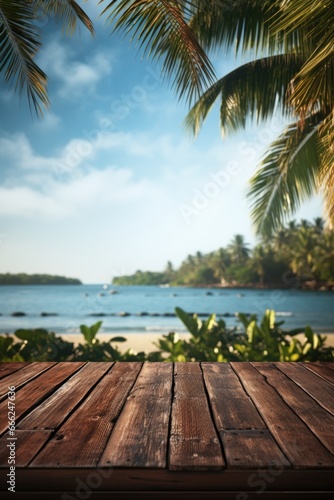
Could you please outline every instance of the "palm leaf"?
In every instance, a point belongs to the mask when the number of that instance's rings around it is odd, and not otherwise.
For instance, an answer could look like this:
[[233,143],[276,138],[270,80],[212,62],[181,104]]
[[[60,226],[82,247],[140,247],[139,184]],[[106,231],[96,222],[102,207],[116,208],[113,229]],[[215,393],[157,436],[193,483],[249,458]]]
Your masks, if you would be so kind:
[[4,80],[10,87],[12,84],[21,97],[25,89],[30,109],[34,109],[37,115],[42,115],[44,108],[49,108],[49,101],[46,88],[47,78],[45,74],[34,61],[36,55],[41,45],[39,33],[35,21],[41,11],[45,15],[50,15],[61,23],[63,30],[71,34],[75,28],[78,18],[93,34],[93,25],[89,18],[74,0],[35,0],[27,2],[8,0],[0,0],[0,71],[4,76]]
[[311,196],[318,187],[318,178],[321,162],[321,149],[318,136],[318,131],[323,115],[319,114],[307,119],[302,130],[297,123],[290,124],[277,140],[269,146],[269,150],[262,162],[261,168],[251,179],[247,197],[252,199],[252,214],[253,222],[258,233],[270,235],[272,231],[277,230],[286,219],[292,213],[299,207],[301,201]]
[[324,193],[325,207],[329,221],[334,227],[334,167],[333,163],[334,145],[334,109],[328,115],[320,128],[319,134],[322,145],[321,164],[321,169],[319,177]]
[[[165,0],[112,0],[105,8],[101,14],[108,13],[108,19],[109,23],[115,22],[113,31],[122,31],[127,35],[131,35],[131,42],[136,42],[146,55],[153,59],[164,59],[162,73],[173,80],[173,86],[180,97],[184,96],[190,101],[200,95],[206,87],[214,81],[214,70],[208,57],[200,45],[187,23],[190,11],[185,8],[189,3],[190,7],[194,2],[169,1]],[[100,0],[101,4],[105,0]]]
[[46,75],[36,64],[33,59],[37,52],[40,46],[39,36],[36,28],[34,25],[34,16],[30,2],[12,1],[0,0],[0,73],[4,73],[4,79],[7,84],[11,84],[15,81],[15,89],[21,97],[24,88],[26,91],[30,108],[33,107],[37,114],[42,114],[42,106],[47,108],[49,105],[46,88]]
[[293,5],[290,1],[283,4],[272,26],[274,32],[279,30],[298,31],[300,36],[299,51],[303,53],[305,60],[303,67],[296,75],[293,91],[291,95],[291,102],[299,114],[303,117],[311,110],[319,106],[323,110],[333,106],[334,101],[333,94],[333,88],[334,52],[333,48],[334,28],[334,2],[315,2],[311,0],[294,0]]
[[221,97],[220,117],[223,136],[230,131],[235,131],[241,127],[245,128],[248,116],[258,121],[267,119],[279,106],[285,115],[292,111],[287,99],[287,93],[292,79],[301,66],[303,61],[300,57],[294,54],[288,55],[277,55],[264,58],[242,65],[213,84],[202,96],[189,112],[185,120],[185,126],[196,135],[218,97]]
[[315,109],[320,109],[323,111],[334,107],[334,63],[333,40],[323,47],[319,47],[315,50],[296,75],[293,91],[291,94],[290,100],[295,109],[302,117],[308,113]]
[[270,29],[270,22],[272,17],[279,9],[274,0],[221,0],[218,4],[216,0],[206,0],[204,8],[198,8],[191,19],[190,26],[205,50],[221,50],[222,46],[226,51],[233,47],[236,53],[252,50],[256,53],[263,50],[270,53],[276,52],[282,48],[283,37],[279,34],[271,34]]
[[61,24],[63,32],[67,34],[71,34],[75,31],[78,19],[93,35],[94,31],[93,23],[76,1],[72,0],[35,0],[34,7],[36,13],[40,10],[46,15],[50,15],[54,18]]

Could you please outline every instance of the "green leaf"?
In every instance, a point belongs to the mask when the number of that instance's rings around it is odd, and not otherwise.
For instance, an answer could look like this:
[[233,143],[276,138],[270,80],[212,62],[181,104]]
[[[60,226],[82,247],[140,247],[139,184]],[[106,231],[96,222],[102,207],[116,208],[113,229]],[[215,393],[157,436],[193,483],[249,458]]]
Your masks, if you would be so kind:
[[199,328],[198,325],[198,320],[192,317],[179,307],[176,307],[175,310],[176,315],[177,315],[186,327],[187,328],[189,332],[195,336],[197,336]]
[[118,336],[111,338],[109,342],[125,342],[128,340],[124,337]]
[[317,178],[321,164],[320,157],[320,148],[318,140],[318,126],[323,118],[323,113],[318,113],[312,117],[306,119],[303,129],[296,123],[290,124],[280,136],[270,146],[261,164],[260,168],[251,179],[247,197],[251,199],[253,225],[258,233],[269,236],[285,222],[287,218],[299,208],[301,202],[309,198],[317,189]]
[[[152,59],[163,60],[162,72],[168,77],[173,79],[173,85],[181,98],[185,96],[188,101],[198,97],[208,85],[214,81],[215,76],[213,67],[208,56],[201,46],[187,22],[189,14],[188,2],[128,0],[111,0],[102,12],[108,14],[107,21],[113,24],[113,31],[120,31],[131,37],[130,41],[135,43],[146,54]],[[101,4],[105,0],[100,0]]]

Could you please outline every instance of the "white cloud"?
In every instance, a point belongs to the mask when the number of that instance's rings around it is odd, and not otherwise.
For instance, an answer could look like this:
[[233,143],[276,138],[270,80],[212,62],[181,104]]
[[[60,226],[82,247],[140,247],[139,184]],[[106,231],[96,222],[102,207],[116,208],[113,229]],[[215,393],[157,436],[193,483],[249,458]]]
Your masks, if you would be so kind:
[[10,167],[13,174],[17,175],[17,172],[14,172],[15,168],[20,168],[28,170],[48,169],[52,167],[53,159],[37,155],[33,152],[32,148],[25,134],[18,133],[8,137],[0,137],[0,159],[1,157],[6,161]]
[[55,200],[37,191],[27,187],[16,187],[12,188],[0,188],[0,215],[27,217],[38,215],[47,216],[63,216],[69,213],[67,209]]
[[61,122],[61,118],[57,115],[48,110],[45,113],[41,120],[40,120],[34,124],[34,125],[39,132],[48,132],[55,129],[59,126]]
[[117,169],[113,167],[108,167],[103,170],[95,170],[76,178],[65,184],[60,183],[55,180],[49,183],[47,192],[40,192],[37,187],[20,186],[0,188],[0,215],[28,218],[38,216],[44,218],[61,218],[73,215],[83,216],[87,211],[96,211],[120,204],[153,200],[158,201],[162,195],[159,187],[152,182],[147,180],[134,181],[132,172],[127,169]]
[[48,75],[51,81],[54,79],[61,82],[61,86],[57,93],[62,97],[66,97],[72,100],[78,97],[82,97],[83,92],[93,92],[97,83],[101,81],[103,77],[111,73],[112,69],[111,58],[110,54],[101,51],[92,56],[89,60],[84,61],[76,59],[76,55],[73,49],[69,50],[56,39],[47,45],[41,52],[39,59],[39,63],[42,68]]

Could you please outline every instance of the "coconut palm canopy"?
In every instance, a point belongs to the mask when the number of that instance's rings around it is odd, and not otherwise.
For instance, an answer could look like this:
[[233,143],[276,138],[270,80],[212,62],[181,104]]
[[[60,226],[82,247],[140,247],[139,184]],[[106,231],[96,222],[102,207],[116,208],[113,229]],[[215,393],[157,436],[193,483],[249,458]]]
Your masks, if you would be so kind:
[[[334,220],[333,168],[332,164],[334,132],[333,97],[333,70],[334,2],[305,0],[213,0],[172,1],[116,0],[107,3],[105,9],[110,21],[116,21],[115,28],[132,36],[131,40],[143,47],[150,57],[165,57],[164,71],[171,77],[179,97],[198,98],[185,120],[186,126],[196,134],[216,101],[220,100],[220,122],[224,136],[246,126],[248,118],[258,122],[266,119],[279,109],[285,117],[290,117],[291,122],[276,140],[271,144],[256,173],[251,180],[248,196],[251,202],[253,220],[257,231],[268,234],[275,230],[297,209],[301,202],[319,190],[323,191],[329,222]],[[205,55],[221,49],[234,50],[236,54],[252,52],[255,56],[252,61],[239,67],[230,73],[212,82],[212,68]]]
[[26,91],[30,107],[38,114],[42,114],[44,109],[50,106],[46,88],[47,76],[34,60],[41,45],[41,34],[36,21],[49,16],[59,23],[64,33],[70,34],[74,32],[79,20],[92,34],[94,31],[92,22],[75,0],[34,0],[28,1],[0,0],[0,71],[3,75],[6,83],[11,84],[20,95]]
[[[244,127],[249,120],[264,121],[279,109],[291,122],[277,139],[271,144],[251,182],[248,194],[252,208],[253,221],[258,232],[267,234],[280,227],[286,218],[297,209],[301,202],[317,191],[323,191],[329,221],[334,222],[334,171],[332,166],[334,133],[333,96],[333,68],[334,2],[302,0],[100,0],[101,12],[116,31],[123,31],[148,57],[163,59],[163,73],[170,78],[178,96],[187,99],[192,106],[185,120],[186,125],[196,134],[216,101],[220,100],[220,122],[224,136]],[[89,19],[75,1],[67,0],[21,2],[0,0],[0,70],[8,83],[14,83],[19,91],[26,89],[31,103],[39,113],[48,102],[45,86],[47,77],[34,61],[40,42],[38,31],[33,22],[39,12],[54,12],[66,31],[73,29],[78,19],[93,33],[93,28]],[[227,51],[234,49],[236,54],[253,53],[254,59],[221,78],[216,77],[209,56],[222,48]]]

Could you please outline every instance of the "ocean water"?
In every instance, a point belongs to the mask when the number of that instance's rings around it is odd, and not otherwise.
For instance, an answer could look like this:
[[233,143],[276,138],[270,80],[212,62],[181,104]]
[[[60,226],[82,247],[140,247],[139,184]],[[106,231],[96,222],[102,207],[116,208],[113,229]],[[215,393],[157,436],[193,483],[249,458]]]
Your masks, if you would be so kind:
[[[80,323],[90,325],[99,320],[103,321],[101,332],[121,332],[126,335],[135,332],[165,333],[171,331],[184,332],[185,328],[179,319],[173,316],[174,308],[178,306],[190,313],[196,313],[205,317],[212,313],[222,316],[228,326],[238,326],[235,316],[235,312],[252,313],[262,315],[267,308],[274,309],[277,313],[277,321],[284,320],[284,328],[288,329],[309,325],[318,333],[334,333],[334,292],[287,290],[212,289],[202,288],[163,288],[156,286],[138,286],[76,285],[40,286],[0,286],[0,333],[13,332],[19,328],[44,328],[60,333],[78,333]],[[24,313],[24,316],[12,316],[18,312]]]

